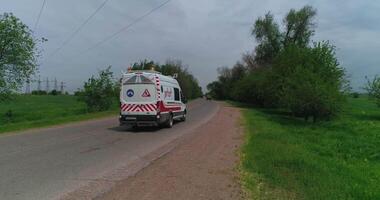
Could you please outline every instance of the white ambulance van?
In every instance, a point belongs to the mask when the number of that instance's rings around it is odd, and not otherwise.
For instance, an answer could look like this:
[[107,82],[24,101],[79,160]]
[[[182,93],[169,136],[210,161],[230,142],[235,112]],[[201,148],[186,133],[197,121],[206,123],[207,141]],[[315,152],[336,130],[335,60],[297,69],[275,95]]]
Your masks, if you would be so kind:
[[145,126],[163,126],[171,128],[174,120],[185,121],[187,112],[186,103],[187,101],[183,94],[178,82],[175,78],[163,75],[158,72],[152,71],[129,71],[128,73],[124,73],[121,79],[120,106],[120,118],[119,116],[120,125]]

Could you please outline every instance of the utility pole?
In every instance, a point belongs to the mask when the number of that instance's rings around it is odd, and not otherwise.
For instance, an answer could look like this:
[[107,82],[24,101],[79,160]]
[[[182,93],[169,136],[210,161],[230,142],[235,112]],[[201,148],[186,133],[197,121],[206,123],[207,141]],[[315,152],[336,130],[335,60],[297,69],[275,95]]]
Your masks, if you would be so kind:
[[40,91],[41,91],[41,79],[39,74],[38,85],[37,90]]
[[57,80],[55,77],[54,84],[54,90],[57,91],[58,91],[58,87]]
[[26,89],[25,94],[30,94],[30,81],[29,77],[26,81]]
[[63,84],[65,84],[62,80],[60,87],[61,94],[65,93],[64,92],[65,85]]
[[49,79],[47,76],[46,81],[46,92],[48,93],[50,89],[49,83]]

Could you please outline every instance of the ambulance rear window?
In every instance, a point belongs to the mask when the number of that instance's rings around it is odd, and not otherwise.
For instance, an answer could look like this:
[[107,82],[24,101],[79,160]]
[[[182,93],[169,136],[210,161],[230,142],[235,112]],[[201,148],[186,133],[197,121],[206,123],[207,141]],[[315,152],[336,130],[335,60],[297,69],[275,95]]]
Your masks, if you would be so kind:
[[138,75],[140,74],[133,76],[130,78],[125,82],[124,81],[124,85],[131,84],[154,84],[151,80],[146,77],[142,75]]
[[174,88],[174,100],[176,101],[180,101],[180,96],[179,89],[178,88]]

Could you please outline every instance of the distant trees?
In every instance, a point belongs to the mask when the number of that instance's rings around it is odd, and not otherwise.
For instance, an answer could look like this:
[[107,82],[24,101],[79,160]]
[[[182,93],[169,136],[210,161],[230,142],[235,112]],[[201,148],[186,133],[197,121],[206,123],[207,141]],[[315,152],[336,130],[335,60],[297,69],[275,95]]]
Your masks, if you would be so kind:
[[259,106],[284,108],[292,112],[294,115],[303,117],[307,119],[312,116],[315,122],[318,119],[327,119],[337,114],[341,108],[347,83],[344,70],[340,66],[335,54],[335,47],[327,42],[319,42],[311,44],[310,39],[314,33],[316,10],[308,5],[299,10],[290,10],[283,20],[284,30],[280,31],[280,26],[275,22],[272,14],[268,13],[263,17],[258,18],[255,22],[252,30],[252,34],[255,38],[258,44],[253,53],[248,53],[243,55],[242,61],[232,67],[232,69],[224,68],[220,70],[218,80],[208,85],[211,95],[219,99],[230,99],[250,103]]
[[370,97],[374,98],[375,99],[378,106],[380,107],[380,77],[378,76],[376,76],[371,80],[367,78],[367,83],[365,87]]
[[179,83],[182,89],[182,91],[186,98],[190,99],[194,99],[199,97],[202,96],[202,91],[201,87],[200,87],[197,79],[189,72],[188,73],[187,67],[183,65],[182,61],[178,60],[167,60],[165,64],[160,65],[159,63],[155,63],[154,61],[150,61],[144,60],[133,64],[132,67],[133,70],[154,70],[160,72],[164,75],[172,76],[177,73],[177,80]]
[[37,67],[36,56],[37,58],[36,41],[32,36],[31,30],[15,16],[10,13],[5,13],[0,15],[0,101],[6,99],[11,93],[19,88],[33,73]]

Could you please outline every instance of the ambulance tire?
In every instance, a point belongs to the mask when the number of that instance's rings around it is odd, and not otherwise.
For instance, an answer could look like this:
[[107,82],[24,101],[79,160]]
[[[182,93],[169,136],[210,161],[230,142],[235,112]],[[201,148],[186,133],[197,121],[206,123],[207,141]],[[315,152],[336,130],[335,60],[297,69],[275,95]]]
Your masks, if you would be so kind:
[[181,119],[182,122],[186,121],[186,117],[187,111],[185,109],[183,116],[182,115]]
[[167,121],[165,125],[167,128],[172,128],[174,123],[173,115],[171,112],[169,118]]

